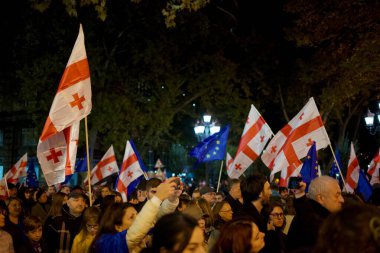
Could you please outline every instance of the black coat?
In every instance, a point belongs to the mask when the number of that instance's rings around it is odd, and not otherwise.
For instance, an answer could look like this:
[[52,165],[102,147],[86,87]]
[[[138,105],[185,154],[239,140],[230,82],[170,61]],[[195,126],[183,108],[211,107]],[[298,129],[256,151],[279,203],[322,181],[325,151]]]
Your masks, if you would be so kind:
[[224,201],[228,202],[232,209],[233,213],[233,217],[236,217],[240,212],[241,214],[242,207],[243,209],[243,204],[238,200],[233,199],[231,195],[229,194],[225,197]]
[[330,212],[316,201],[306,198],[306,195],[298,199],[295,199],[294,204],[296,210],[296,214],[289,229],[287,236],[286,245],[287,252],[310,252],[316,242],[318,235],[319,230],[323,222],[328,216]]

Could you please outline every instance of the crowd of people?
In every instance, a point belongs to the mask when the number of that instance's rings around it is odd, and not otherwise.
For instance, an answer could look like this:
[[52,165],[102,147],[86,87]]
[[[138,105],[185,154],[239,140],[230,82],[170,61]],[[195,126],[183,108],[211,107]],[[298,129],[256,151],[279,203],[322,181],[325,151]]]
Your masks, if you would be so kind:
[[298,189],[278,188],[270,184],[264,175],[253,174],[241,179],[230,179],[226,188],[219,192],[207,185],[192,190],[175,177],[164,180],[153,178],[141,181],[134,192],[129,195],[128,201],[124,201],[121,195],[106,184],[95,189],[92,204],[87,191],[79,186],[71,187],[64,185],[57,190],[54,186],[34,189],[9,184],[9,198],[0,201],[0,253],[26,252],[30,253],[61,252],[83,253],[92,252],[98,253],[112,252],[179,253],[183,252],[242,253],[271,252],[271,253],[302,252],[320,253],[325,252],[368,252],[380,252],[380,210],[376,200],[371,203],[365,203],[360,196],[342,193],[340,186],[336,180],[327,176],[318,177],[311,182],[306,193],[306,183],[300,182]]

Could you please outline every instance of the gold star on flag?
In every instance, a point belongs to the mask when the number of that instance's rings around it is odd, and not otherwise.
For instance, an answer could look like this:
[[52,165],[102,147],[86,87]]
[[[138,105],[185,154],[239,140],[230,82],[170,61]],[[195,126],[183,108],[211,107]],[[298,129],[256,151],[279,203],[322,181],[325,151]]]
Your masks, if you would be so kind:
[[216,155],[216,152],[214,150],[213,155]]
[[218,139],[216,142],[217,145],[221,143],[220,142]]

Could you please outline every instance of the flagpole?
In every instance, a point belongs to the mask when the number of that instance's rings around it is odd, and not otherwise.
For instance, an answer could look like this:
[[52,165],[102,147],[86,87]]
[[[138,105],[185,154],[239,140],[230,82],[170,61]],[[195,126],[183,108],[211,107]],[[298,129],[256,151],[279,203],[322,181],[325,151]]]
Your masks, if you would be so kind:
[[221,163],[220,170],[218,180],[217,189],[217,193],[219,190],[221,177],[222,171],[224,161],[223,159]]
[[91,181],[91,177],[90,179],[91,173],[90,163],[89,152],[88,134],[87,115],[85,118],[85,129],[86,145],[87,163],[87,172],[88,182],[89,198],[90,206],[92,206],[92,198]]
[[343,186],[344,189],[347,193],[346,184],[344,178],[342,174],[340,166],[337,160],[334,152],[330,143],[329,142],[329,146],[333,156],[338,169],[341,177],[342,178]]

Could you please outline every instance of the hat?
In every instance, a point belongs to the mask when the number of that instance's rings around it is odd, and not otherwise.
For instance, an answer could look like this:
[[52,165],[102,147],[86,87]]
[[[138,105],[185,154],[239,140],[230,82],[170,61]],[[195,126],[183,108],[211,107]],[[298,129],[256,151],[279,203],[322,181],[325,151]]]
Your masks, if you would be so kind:
[[200,194],[203,195],[211,192],[215,192],[216,191],[212,188],[208,186],[205,186],[200,189]]
[[73,198],[77,198],[82,197],[85,201],[87,196],[83,193],[85,192],[79,191],[73,191],[68,195],[68,199]]

